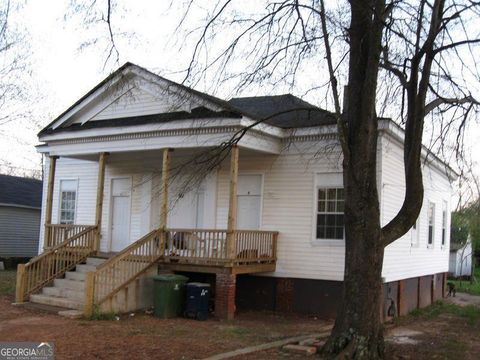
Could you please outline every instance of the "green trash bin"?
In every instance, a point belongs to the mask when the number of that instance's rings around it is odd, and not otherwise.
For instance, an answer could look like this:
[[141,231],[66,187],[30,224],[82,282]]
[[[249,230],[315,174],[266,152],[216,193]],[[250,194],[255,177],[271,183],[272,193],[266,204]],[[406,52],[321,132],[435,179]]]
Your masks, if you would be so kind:
[[161,318],[170,318],[179,316],[182,314],[183,310],[185,295],[185,284],[189,279],[185,276],[172,274],[162,274],[151,277],[154,281],[154,316]]

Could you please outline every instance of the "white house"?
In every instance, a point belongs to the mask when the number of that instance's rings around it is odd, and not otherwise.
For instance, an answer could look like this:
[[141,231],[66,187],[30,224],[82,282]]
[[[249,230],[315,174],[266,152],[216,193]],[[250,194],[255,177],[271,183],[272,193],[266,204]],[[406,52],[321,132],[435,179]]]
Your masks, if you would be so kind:
[[[46,225],[41,231],[39,252],[47,252],[38,262],[33,261],[20,269],[17,301],[28,300],[90,310],[95,304],[119,311],[140,306],[131,298],[142,274],[158,269],[189,273],[190,277],[211,281],[215,288],[216,316],[232,318],[236,306],[313,313],[323,316],[333,316],[341,291],[344,264],[343,201],[341,154],[336,139],[336,127],[331,114],[291,95],[239,98],[224,101],[169,81],[133,64],[127,63],[89,92],[40,132],[38,150],[46,157],[42,220]],[[443,296],[445,274],[448,270],[451,197],[450,168],[430,153],[424,166],[425,202],[416,226],[406,235],[386,248],[383,270],[385,309],[394,302],[400,315]],[[381,120],[378,147],[378,178],[382,223],[387,223],[401,207],[405,187],[402,146],[404,131],[390,120]],[[68,260],[52,271],[45,259],[58,257],[60,252]],[[228,142],[243,131],[244,135],[233,148]],[[46,268],[38,281],[32,281],[42,268]],[[100,257],[110,258],[98,267]],[[257,120],[269,118],[256,126]],[[114,270],[122,270],[122,278]]]

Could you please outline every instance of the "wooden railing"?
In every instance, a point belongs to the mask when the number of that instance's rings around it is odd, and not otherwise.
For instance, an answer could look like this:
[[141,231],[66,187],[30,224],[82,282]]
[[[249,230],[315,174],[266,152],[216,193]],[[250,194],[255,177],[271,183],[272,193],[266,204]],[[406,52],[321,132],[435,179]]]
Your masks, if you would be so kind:
[[96,271],[87,273],[85,292],[85,314],[88,316],[92,314],[94,306],[100,305],[107,300],[110,299],[117,293],[156,263],[163,254],[163,247],[160,234],[158,230],[154,230],[129,246],[99,266]]
[[62,243],[69,238],[91,227],[91,225],[62,224],[46,224],[45,229],[44,248],[48,249]]
[[235,263],[241,263],[260,262],[269,263],[276,261],[277,244],[278,232],[268,231],[242,230],[235,230],[235,252],[236,254]]
[[96,230],[96,226],[88,226],[82,231],[64,241],[30,260],[27,264],[19,264],[17,271],[16,302],[23,302],[27,299],[29,295],[35,293],[56,278],[63,276],[65,272],[72,269],[96,251],[95,243],[97,234]]
[[[168,229],[166,235],[165,260],[172,261],[217,265],[228,263],[270,263],[276,260],[277,232],[270,231],[238,230],[229,235],[226,230],[181,229]],[[230,245],[228,239],[232,239]]]

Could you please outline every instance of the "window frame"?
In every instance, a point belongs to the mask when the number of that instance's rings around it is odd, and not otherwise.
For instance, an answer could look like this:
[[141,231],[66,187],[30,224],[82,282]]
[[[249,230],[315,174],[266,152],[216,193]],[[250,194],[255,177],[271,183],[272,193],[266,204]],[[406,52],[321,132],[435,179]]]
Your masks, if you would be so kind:
[[[58,204],[58,224],[69,225],[76,224],[77,214],[78,196],[79,178],[60,178],[59,181]],[[73,212],[73,219],[71,223],[64,220],[62,220],[62,212],[64,212],[62,208],[63,199],[62,198],[62,194],[65,192],[75,192],[75,198]],[[73,182],[75,183],[74,187],[75,191],[69,190],[63,191],[62,186],[63,182]]]
[[345,246],[345,239],[316,239],[317,227],[318,189],[325,188],[344,188],[343,179],[343,173],[340,167],[334,171],[328,172],[312,171],[311,175],[312,185],[310,189],[312,195],[311,206],[311,223],[310,246],[315,247],[332,248]]
[[411,232],[411,247],[414,248],[418,248],[420,245],[420,241],[421,217],[421,211],[420,213],[415,222],[415,223],[410,230]]
[[[323,186],[317,185],[315,188],[316,195],[315,198],[315,204],[314,235],[314,241],[319,242],[345,242],[345,226],[343,223],[343,233],[342,238],[318,238],[317,234],[318,232],[318,215],[322,214],[339,215],[345,216],[345,212],[344,209],[341,213],[337,211],[331,212],[327,210],[320,212],[318,207],[319,199],[319,191],[324,189],[327,194],[329,190],[335,190],[337,191],[341,189],[343,192],[345,191],[343,185],[333,186],[334,185],[327,186]],[[335,205],[338,201],[337,193],[336,192],[335,199]],[[343,195],[343,202],[345,197]]]
[[447,239],[448,233],[447,234],[448,224],[448,205],[447,201],[444,200],[442,206],[442,234],[441,243],[442,249],[446,247],[447,243]]
[[[428,231],[427,232],[427,248],[433,248],[435,243],[435,232],[436,208],[436,204],[433,202],[429,201],[428,205],[427,218]],[[432,214],[431,213],[431,208],[433,208]]]

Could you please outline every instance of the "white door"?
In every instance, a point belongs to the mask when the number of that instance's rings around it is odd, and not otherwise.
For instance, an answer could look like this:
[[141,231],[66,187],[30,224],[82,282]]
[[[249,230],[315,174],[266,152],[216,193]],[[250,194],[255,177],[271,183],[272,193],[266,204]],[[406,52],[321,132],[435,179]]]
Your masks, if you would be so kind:
[[131,179],[127,178],[120,179],[112,179],[112,207],[111,230],[111,251],[120,251],[130,244],[130,217],[131,195]]
[[261,205],[262,175],[239,175],[238,178],[237,201],[237,228],[240,230],[253,230],[261,228],[260,227]]

